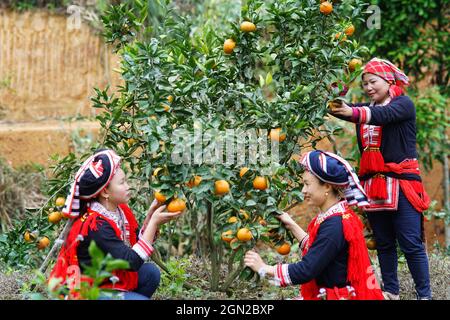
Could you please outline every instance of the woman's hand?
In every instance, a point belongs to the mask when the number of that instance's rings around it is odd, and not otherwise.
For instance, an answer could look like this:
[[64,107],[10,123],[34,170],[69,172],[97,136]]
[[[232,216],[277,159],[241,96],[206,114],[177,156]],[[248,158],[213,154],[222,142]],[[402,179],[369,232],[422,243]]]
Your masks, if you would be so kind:
[[285,225],[287,229],[291,230],[296,224],[296,223],[287,212],[284,212],[280,215],[276,216],[276,218],[280,220]]
[[182,213],[182,211],[172,213],[168,212],[164,212],[167,206],[159,206],[156,210],[152,210],[152,206],[155,207],[153,202],[149,211],[149,215],[146,219],[146,221],[148,217],[148,223],[144,225],[143,229],[144,229],[142,237],[149,242],[153,243],[157,233],[157,231],[160,225],[168,222],[179,217]]
[[250,250],[245,254],[244,261],[245,265],[253,270],[253,271],[258,272],[262,267],[266,268],[268,267],[264,262],[260,256],[259,254],[252,250]]
[[174,212],[165,212],[166,206],[164,205],[165,206],[161,206],[155,210],[151,216],[150,220],[150,224],[154,224],[158,226],[162,224],[166,223],[177,218],[183,213],[182,211]]
[[353,111],[351,107],[347,105],[344,101],[339,100],[335,100],[330,102],[330,110],[331,114],[336,115],[338,115],[346,117],[350,117],[353,115]]
[[156,209],[160,207],[163,204],[159,203],[156,199],[154,199],[150,206],[149,211],[148,209],[147,215],[143,223],[143,227],[145,228],[150,220]]
[[287,229],[291,231],[295,238],[299,241],[301,241],[307,234],[292,218],[288,213],[284,212],[282,214],[276,217],[282,222],[283,222]]

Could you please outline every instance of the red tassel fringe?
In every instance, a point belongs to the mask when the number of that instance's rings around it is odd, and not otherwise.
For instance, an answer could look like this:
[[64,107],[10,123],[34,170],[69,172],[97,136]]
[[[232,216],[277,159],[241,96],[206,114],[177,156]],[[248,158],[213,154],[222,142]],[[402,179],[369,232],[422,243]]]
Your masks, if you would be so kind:
[[[347,274],[347,279],[356,291],[356,300],[383,300],[382,292],[373,272],[370,261],[363,233],[363,225],[360,219],[350,208],[344,214],[348,217],[342,219],[344,236],[349,245],[349,256]],[[320,300],[317,296],[319,292],[319,288],[314,280],[301,285],[301,291],[302,297],[306,300]],[[313,243],[318,231],[318,226],[314,226],[314,219],[308,228],[308,232],[310,236],[309,243]],[[303,254],[306,254],[307,250],[304,250]]]
[[359,175],[362,176],[366,174],[377,172],[383,172],[385,163],[382,155],[378,148],[374,148],[374,149],[369,148],[368,150],[364,150],[362,153],[362,158],[361,156]]
[[379,199],[379,200],[383,200],[387,199],[388,195],[387,194],[387,186],[385,177],[380,175],[375,175],[372,179],[369,192],[369,197],[376,200]]

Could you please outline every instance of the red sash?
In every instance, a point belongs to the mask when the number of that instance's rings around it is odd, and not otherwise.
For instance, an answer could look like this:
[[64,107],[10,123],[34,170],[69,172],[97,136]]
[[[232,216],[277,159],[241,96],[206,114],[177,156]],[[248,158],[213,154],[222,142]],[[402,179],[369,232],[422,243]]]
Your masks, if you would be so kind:
[[[317,217],[312,220],[308,227],[308,231],[309,239],[303,251],[303,255],[305,255],[314,242],[321,223],[332,216],[341,215],[342,219],[344,236],[349,245],[349,254],[347,270],[347,279],[355,295],[351,294],[351,298],[357,300],[383,300],[383,296],[372,269],[363,233],[363,225],[358,216],[349,207],[346,203],[341,202],[333,211],[329,213],[323,218]],[[320,300],[322,293],[315,280],[309,282],[301,285],[301,294],[304,300]],[[325,288],[325,292],[331,290]],[[341,295],[344,292],[339,291]]]
[[411,173],[420,176],[419,164],[417,159],[407,159],[399,164],[395,163],[385,163],[382,155],[380,149],[382,137],[382,127],[380,126],[361,124],[360,129],[361,142],[363,149],[360,165],[359,175],[374,174],[374,176],[362,183],[369,198],[370,206],[365,209],[368,211],[391,210],[397,210],[398,200],[398,186],[400,185],[401,189],[409,201],[417,211],[422,212],[429,208],[430,200],[421,181],[399,179],[388,177],[382,173],[390,172],[398,174],[406,174]]

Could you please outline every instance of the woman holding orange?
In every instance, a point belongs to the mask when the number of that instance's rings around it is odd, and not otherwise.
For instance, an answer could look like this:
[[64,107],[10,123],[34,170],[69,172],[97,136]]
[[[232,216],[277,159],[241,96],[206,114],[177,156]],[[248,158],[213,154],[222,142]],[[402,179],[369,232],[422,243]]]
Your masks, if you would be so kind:
[[416,109],[410,98],[404,94],[404,87],[409,84],[409,78],[390,61],[374,58],[365,65],[362,76],[363,88],[371,102],[352,105],[346,103],[336,104],[331,113],[338,118],[356,123],[356,133],[361,157],[359,175],[369,199],[369,205],[364,209],[374,233],[383,282],[385,298],[399,300],[399,285],[397,275],[397,242],[405,255],[410,271],[414,280],[418,299],[431,299],[428,261],[423,234],[423,213],[428,207],[430,201],[425,191],[421,180],[416,145]]
[[[133,212],[127,204],[130,197],[129,187],[124,173],[120,166],[121,158],[112,150],[104,149],[97,152],[85,161],[77,172],[62,213],[67,217],[73,219],[73,223],[50,276],[52,278],[59,279],[61,284],[67,284],[71,290],[70,297],[75,299],[79,295],[73,286],[78,285],[71,280],[72,271],[76,268],[82,273],[84,268],[91,265],[91,257],[89,253],[89,246],[92,240],[106,254],[110,254],[113,258],[125,260],[129,263],[129,269],[113,271],[114,275],[99,286],[104,289],[113,289],[114,298],[129,300],[146,300],[150,298],[158,287],[160,279],[160,270],[152,263],[148,263],[149,258],[153,252],[153,246],[159,226],[179,216],[183,212],[164,212],[166,206],[162,206],[155,200],[152,204],[143,225],[140,230]],[[83,275],[79,280],[91,285],[93,280]]]

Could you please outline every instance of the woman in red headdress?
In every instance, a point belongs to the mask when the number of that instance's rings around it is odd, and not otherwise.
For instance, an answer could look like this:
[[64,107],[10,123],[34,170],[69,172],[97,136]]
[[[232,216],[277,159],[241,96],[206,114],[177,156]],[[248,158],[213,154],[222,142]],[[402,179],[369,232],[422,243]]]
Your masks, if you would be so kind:
[[423,212],[428,208],[430,201],[421,181],[416,144],[416,112],[414,104],[403,90],[409,83],[408,77],[390,61],[374,58],[364,66],[362,77],[363,88],[371,102],[352,105],[345,103],[335,104],[330,113],[338,118],[355,123],[359,149],[361,153],[359,176],[369,199],[369,205],[365,209],[375,237],[378,256],[381,268],[385,298],[392,299],[399,299],[399,285],[397,275],[397,240],[406,258],[411,273],[416,285],[416,292],[418,299],[431,299],[428,262],[423,233]]

